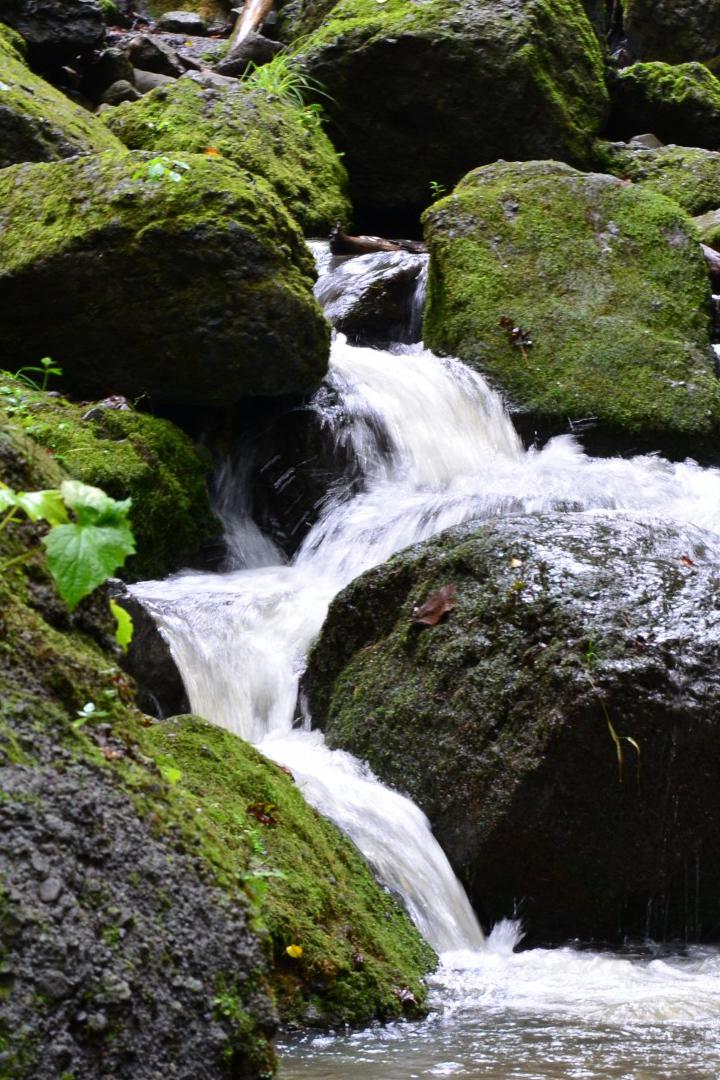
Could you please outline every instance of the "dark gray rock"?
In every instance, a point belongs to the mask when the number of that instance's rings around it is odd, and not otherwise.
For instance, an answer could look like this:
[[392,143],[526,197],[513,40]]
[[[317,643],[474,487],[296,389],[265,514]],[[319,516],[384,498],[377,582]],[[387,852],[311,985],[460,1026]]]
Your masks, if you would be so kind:
[[[358,579],[335,599],[310,659],[306,687],[314,720],[326,730],[328,741],[367,760],[376,774],[418,801],[486,922],[520,913],[533,941],[591,937],[616,941],[624,936],[718,940],[720,918],[720,539],[699,529],[606,513],[516,516],[461,526],[407,551]],[[456,586],[454,609],[434,628],[411,622],[413,609],[447,584]]]
[[101,96],[101,104],[116,106],[125,102],[134,101],[139,100],[142,96],[141,91],[129,81],[123,79],[115,82],[108,87]]
[[627,48],[635,60],[658,60],[670,63],[712,60],[720,54],[720,5],[714,0],[623,0],[623,25],[627,40]]
[[167,76],[178,77],[185,72],[186,67],[179,58],[177,52],[158,35],[144,34],[139,34],[130,38],[125,47],[125,51],[133,66],[142,70],[162,74]]
[[220,74],[233,77],[241,77],[250,63],[260,66],[269,62],[282,50],[283,46],[279,43],[256,33],[252,33],[235,47],[215,66],[215,70]]
[[159,31],[198,36],[206,36],[208,31],[207,24],[203,18],[195,12],[179,10],[166,12],[159,17],[157,24]]
[[28,44],[30,59],[34,67],[46,68],[71,63],[79,56],[86,56],[102,43],[105,32],[105,25],[102,7],[98,0],[63,0],[62,4],[54,0],[2,0],[0,7],[0,21],[18,31],[25,39]]
[[85,69],[82,86],[83,90],[87,97],[94,101],[98,100],[104,91],[114,83],[122,80],[134,84],[133,66],[126,54],[121,50],[115,47],[111,47],[100,52]]
[[166,85],[175,81],[174,76],[169,76],[154,72],[150,72],[135,68],[133,71],[133,83],[142,95],[150,92],[160,86]]
[[[258,1077],[259,1071],[239,1049],[234,1021],[216,1008],[216,994],[231,988],[266,1033],[272,1030],[274,1013],[262,986],[263,959],[260,946],[246,919],[246,902],[240,894],[233,902],[209,883],[197,859],[143,820],[107,770],[73,761],[60,773],[52,765],[58,747],[50,724],[15,714],[11,719],[16,736],[25,730],[32,741],[38,768],[6,764],[0,768],[0,862],[3,866],[2,917],[3,967],[12,974],[0,1021],[8,1073],[19,1080],[56,1080],[64,1073],[81,1080],[112,1076],[116,1080],[199,1080],[225,1080],[229,1077]],[[38,894],[36,863],[47,860],[53,869],[44,886],[63,879],[67,902],[60,919],[48,919],[48,906]],[[62,825],[51,851],[43,841],[49,815]],[[26,851],[19,855],[16,841],[22,840]]]

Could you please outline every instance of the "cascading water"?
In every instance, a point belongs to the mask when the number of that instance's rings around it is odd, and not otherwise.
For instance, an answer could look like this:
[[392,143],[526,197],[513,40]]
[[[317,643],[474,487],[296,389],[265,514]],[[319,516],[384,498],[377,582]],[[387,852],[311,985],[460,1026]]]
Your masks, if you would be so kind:
[[[327,750],[320,733],[294,728],[298,684],[309,646],[319,630],[331,598],[349,581],[402,548],[467,519],[547,509],[569,514],[615,509],[689,522],[720,532],[720,472],[687,462],[675,465],[653,455],[628,460],[587,458],[570,436],[557,437],[541,450],[524,451],[500,400],[479,377],[456,360],[437,358],[417,345],[386,351],[352,348],[339,336],[334,343],[327,392],[318,395],[312,406],[320,423],[351,451],[362,479],[351,490],[331,490],[314,526],[290,564],[253,524],[234,488],[242,481],[242,468],[225,475],[219,505],[225,519],[232,568],[223,574],[183,574],[164,582],[146,582],[134,588],[166,636],[184,680],[193,710],[258,745],[265,754],[290,767],[307,798],[351,836],[383,880],[401,895],[422,933],[445,957],[438,979],[443,1001],[436,1023],[457,1027],[483,1009],[497,1018],[513,996],[514,978],[524,980],[525,994],[515,994],[514,1010],[546,1017],[552,1012],[578,1022],[578,1002],[585,987],[585,1010],[611,1026],[622,1020],[621,1001],[633,1000],[633,1018],[653,1019],[653,1009],[688,1022],[694,986],[702,1016],[720,1017],[720,965],[713,955],[676,963],[594,958],[564,950],[513,955],[509,926],[496,930],[486,948],[469,904],[419,810],[410,801],[380,785],[365,766],[346,754]],[[339,1071],[320,1072],[315,1057],[325,1044],[314,1042],[311,1066],[302,1049],[295,1052],[298,1075],[352,1076],[353,1053],[364,1061],[355,1075],[379,1077],[439,1075],[490,1076],[705,1076],[700,1072],[491,1071],[471,1046],[461,1062],[435,1061],[429,1071],[368,1071],[362,1035],[344,1044],[329,1042],[344,1061]],[[407,1038],[390,1029],[383,1037],[390,1046]],[[425,1047],[428,1026],[412,1029]],[[714,1045],[714,1061],[720,1073],[720,1047]]]

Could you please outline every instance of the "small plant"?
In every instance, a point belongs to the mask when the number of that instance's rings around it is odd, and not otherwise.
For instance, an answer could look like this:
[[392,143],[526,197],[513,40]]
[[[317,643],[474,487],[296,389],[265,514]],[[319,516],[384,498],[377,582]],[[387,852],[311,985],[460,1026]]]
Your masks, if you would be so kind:
[[[50,357],[45,357],[40,360],[39,365],[30,365],[19,368],[16,372],[0,371],[0,375],[18,380],[35,390],[46,391],[49,376],[61,376],[63,372],[62,368],[56,365]],[[31,376],[35,374],[43,376],[40,382]]]
[[[0,481],[0,534],[21,515],[33,522],[44,522],[51,527],[40,543],[45,549],[47,564],[60,594],[72,611],[85,596],[107,580],[136,548],[129,519],[131,500],[115,500],[99,489],[74,480],[66,480],[59,488],[30,492],[16,492]],[[0,575],[35,556],[40,549],[36,546],[0,563]],[[132,629],[130,617],[120,619],[115,612],[118,624],[117,639],[121,646],[130,640]]]
[[80,709],[76,711],[76,716],[71,725],[74,730],[78,730],[86,724],[89,720],[105,718],[110,715],[107,711],[98,709],[94,702],[89,701]]
[[445,185],[435,180],[430,180],[429,185],[430,193],[433,200],[434,201],[445,195],[447,190]]
[[275,97],[296,108],[299,112],[300,123],[309,130],[320,127],[324,119],[324,108],[319,102],[308,103],[306,99],[320,96],[332,102],[321,83],[304,73],[292,60],[287,53],[279,53],[271,62],[259,66],[251,61],[242,77],[247,87],[261,90],[270,96]]
[[165,155],[161,155],[153,158],[133,173],[133,178],[156,183],[165,181],[177,183],[181,181],[190,168],[188,163],[170,158]]

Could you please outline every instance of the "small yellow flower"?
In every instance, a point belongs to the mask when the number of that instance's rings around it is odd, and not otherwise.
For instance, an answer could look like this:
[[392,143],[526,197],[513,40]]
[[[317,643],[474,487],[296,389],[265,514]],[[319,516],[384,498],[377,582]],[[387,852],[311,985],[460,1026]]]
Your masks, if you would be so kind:
[[301,957],[303,953],[303,949],[302,946],[296,944],[287,945],[286,950],[287,955],[294,959],[297,959]]

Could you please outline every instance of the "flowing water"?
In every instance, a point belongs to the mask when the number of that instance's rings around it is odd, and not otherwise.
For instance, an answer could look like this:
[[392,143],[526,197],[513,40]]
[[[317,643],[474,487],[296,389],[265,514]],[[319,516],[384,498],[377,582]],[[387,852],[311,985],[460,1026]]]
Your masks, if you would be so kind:
[[644,1079],[720,1077],[720,957],[714,950],[691,950],[683,955],[607,955],[569,948],[515,952],[519,929],[504,922],[484,941],[464,894],[417,806],[379,783],[360,761],[326,748],[321,735],[297,720],[297,692],[307,653],[333,596],[356,576],[401,549],[462,521],[507,513],[552,510],[564,514],[618,511],[694,523],[720,533],[720,472],[650,455],[629,460],[588,458],[569,435],[554,439],[541,450],[524,450],[501,403],[480,377],[455,360],[437,358],[417,344],[386,351],[356,348],[337,337],[326,387],[311,404],[317,422],[353,457],[360,483],[333,485],[312,528],[290,563],[253,523],[241,488],[248,469],[226,470],[219,499],[228,537],[229,569],[222,574],[188,573],[134,587],[169,641],[194,711],[257,744],[265,754],[290,767],[306,797],[351,836],[383,881],[403,896],[411,916],[443,960],[432,982],[433,1013],[428,1021],[340,1036],[310,1035],[285,1045],[283,1077],[391,1079],[397,1077],[618,1077]]

